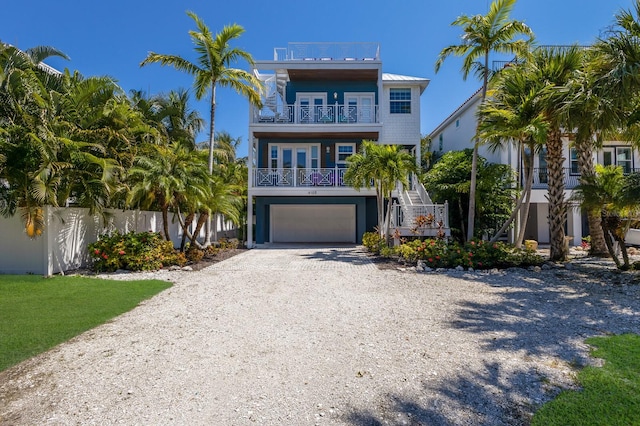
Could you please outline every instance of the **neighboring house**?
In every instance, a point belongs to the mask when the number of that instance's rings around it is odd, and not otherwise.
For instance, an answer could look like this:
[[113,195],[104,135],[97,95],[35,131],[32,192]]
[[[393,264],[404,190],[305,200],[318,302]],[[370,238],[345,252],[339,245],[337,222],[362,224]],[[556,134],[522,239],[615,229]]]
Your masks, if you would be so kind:
[[[478,90],[430,133],[433,147],[441,152],[460,150],[473,147],[477,124],[476,112],[481,102],[481,91]],[[527,221],[525,237],[546,244],[550,242],[548,219],[547,183],[546,152],[544,150],[534,156],[534,179],[529,216]],[[640,157],[628,142],[606,141],[601,149],[594,152],[594,160],[597,164],[622,166],[626,174],[637,171],[636,164],[640,164]],[[487,145],[479,146],[479,155],[484,157],[491,163],[506,164],[521,172],[523,165],[515,143],[509,143],[499,150],[492,153]],[[572,237],[571,245],[580,245],[582,237],[589,234],[586,216],[577,206],[569,206],[565,234]],[[571,196],[572,190],[578,185],[579,177],[576,152],[568,138],[564,137],[565,177],[566,200]]]
[[[287,48],[275,48],[273,60],[256,61],[253,72],[265,85],[262,109],[252,107],[250,113],[249,136],[249,212],[248,245],[279,242],[360,242],[364,232],[373,230],[377,223],[375,190],[363,188],[359,191],[345,185],[343,179],[348,157],[357,152],[363,140],[373,140],[383,144],[400,144],[420,159],[420,97],[429,83],[429,79],[383,73],[378,44],[372,43],[289,43]],[[409,194],[396,194],[401,199],[410,199]],[[418,202],[431,204],[424,196]],[[255,224],[251,222],[255,202]],[[396,213],[394,226],[400,224]]]

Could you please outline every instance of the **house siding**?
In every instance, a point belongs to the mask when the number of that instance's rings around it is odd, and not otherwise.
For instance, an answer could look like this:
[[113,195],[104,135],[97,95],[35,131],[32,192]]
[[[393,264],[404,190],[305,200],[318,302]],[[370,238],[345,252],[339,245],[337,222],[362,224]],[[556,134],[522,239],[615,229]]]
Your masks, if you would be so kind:
[[[420,88],[410,84],[403,85],[398,83],[390,84],[383,83],[383,92],[382,99],[380,103],[380,115],[383,126],[380,137],[380,142],[388,144],[415,145],[420,143]],[[389,105],[390,103],[390,88],[411,88],[411,114],[391,114]]]

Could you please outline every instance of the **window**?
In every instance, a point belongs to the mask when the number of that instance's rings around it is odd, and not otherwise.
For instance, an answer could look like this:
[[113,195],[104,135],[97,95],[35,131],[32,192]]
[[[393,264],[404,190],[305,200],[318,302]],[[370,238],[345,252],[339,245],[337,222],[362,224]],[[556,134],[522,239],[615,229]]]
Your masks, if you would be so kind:
[[273,170],[278,168],[278,146],[274,145],[272,145],[270,149],[270,166]]
[[458,128],[460,123],[459,124],[459,119],[457,119],[455,124],[456,128]]
[[439,151],[442,151],[443,149],[443,134],[440,134],[439,137]]
[[631,173],[632,166],[632,162],[631,147],[620,147],[616,149],[616,154],[617,160],[616,164],[622,168],[625,174]]
[[575,175],[579,174],[578,158],[577,151],[575,148],[570,148],[570,173],[571,175]]
[[405,88],[390,88],[390,114],[411,114],[411,89]]
[[336,165],[339,167],[346,167],[346,159],[350,156],[355,153],[355,144],[336,144]]

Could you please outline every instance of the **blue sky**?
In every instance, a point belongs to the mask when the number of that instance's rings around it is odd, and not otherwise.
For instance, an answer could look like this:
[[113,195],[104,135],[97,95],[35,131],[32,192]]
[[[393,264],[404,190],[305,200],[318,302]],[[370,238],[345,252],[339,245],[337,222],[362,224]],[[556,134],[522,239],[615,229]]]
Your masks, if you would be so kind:
[[[110,75],[126,90],[135,89],[153,93],[164,92],[181,87],[191,88],[192,78],[171,68],[153,64],[141,69],[139,65],[149,51],[180,55],[191,59],[195,57],[188,31],[196,27],[184,11],[192,10],[203,19],[214,33],[228,23],[239,23],[247,32],[234,43],[252,54],[255,59],[271,59],[274,47],[286,47],[288,42],[379,42],[384,72],[430,78],[431,82],[422,97],[421,126],[423,134],[427,134],[478,88],[480,83],[471,76],[464,83],[460,71],[461,59],[451,57],[436,75],[433,64],[441,48],[459,42],[460,29],[449,25],[458,15],[486,13],[489,4],[488,0],[400,0],[393,2],[378,0],[346,0],[258,2],[254,1],[140,0],[97,2],[24,0],[4,2],[0,19],[0,40],[24,49],[39,45],[55,46],[71,57],[70,61],[54,59],[47,62],[58,69],[76,69],[84,75]],[[539,44],[589,44],[611,24],[617,10],[632,7],[632,0],[518,0],[511,18],[525,21],[534,30]],[[247,155],[248,103],[243,98],[228,90],[219,90],[217,99],[216,131],[224,130],[243,140],[239,155]],[[208,99],[192,104],[208,120]],[[198,139],[205,140],[208,136],[203,133]]]

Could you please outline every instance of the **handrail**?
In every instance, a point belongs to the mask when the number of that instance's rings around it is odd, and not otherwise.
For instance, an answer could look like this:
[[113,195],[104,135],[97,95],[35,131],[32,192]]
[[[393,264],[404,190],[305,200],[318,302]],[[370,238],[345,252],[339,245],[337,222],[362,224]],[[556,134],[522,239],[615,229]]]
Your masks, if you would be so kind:
[[289,168],[256,168],[252,169],[252,177],[251,181],[253,187],[350,187],[344,183],[344,175],[347,169],[335,167],[333,168],[299,168],[295,169]]
[[366,124],[379,123],[379,109],[378,105],[374,105],[360,106],[336,103],[331,105],[302,105],[296,103],[292,104],[285,104],[281,106],[275,111],[266,106],[261,109],[254,109],[251,123],[268,124]]
[[286,48],[274,48],[274,61],[366,61],[380,61],[380,49],[378,43],[370,42],[290,42]]

